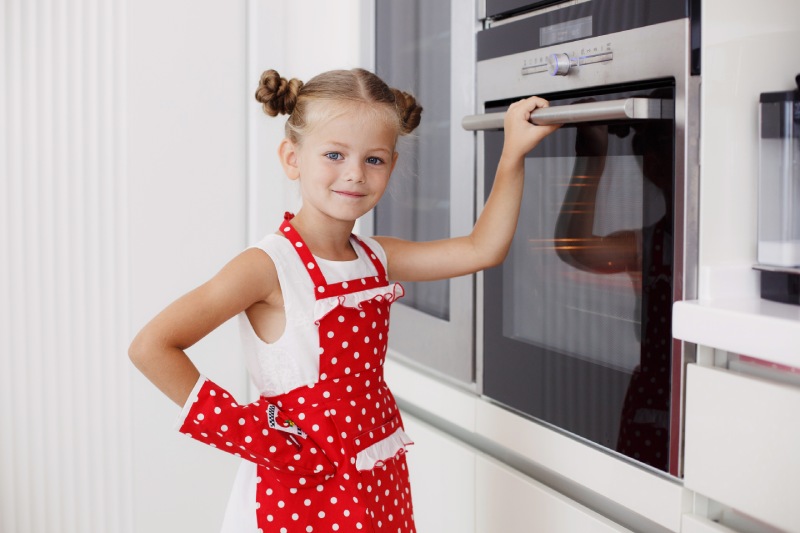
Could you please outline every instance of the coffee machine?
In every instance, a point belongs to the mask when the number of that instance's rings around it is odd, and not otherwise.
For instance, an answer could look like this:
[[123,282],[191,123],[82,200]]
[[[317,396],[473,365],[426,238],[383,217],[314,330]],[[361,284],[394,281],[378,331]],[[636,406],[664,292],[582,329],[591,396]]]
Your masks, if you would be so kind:
[[755,268],[761,272],[761,298],[800,305],[800,74],[795,79],[798,88],[790,91],[761,93],[759,111],[760,133],[759,152],[758,243],[758,263]]

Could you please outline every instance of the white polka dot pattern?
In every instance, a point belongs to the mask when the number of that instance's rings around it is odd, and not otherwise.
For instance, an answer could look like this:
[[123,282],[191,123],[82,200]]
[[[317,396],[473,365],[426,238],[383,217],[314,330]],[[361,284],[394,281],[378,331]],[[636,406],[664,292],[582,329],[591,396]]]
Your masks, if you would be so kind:
[[[343,297],[338,305],[317,321],[319,352],[319,377],[317,383],[297,388],[283,395],[259,399],[262,408],[267,403],[277,405],[283,417],[294,421],[307,435],[306,439],[283,432],[282,441],[259,454],[242,457],[257,463],[255,510],[259,533],[338,532],[415,533],[415,527],[405,451],[406,439],[397,405],[383,378],[383,365],[387,349],[390,304],[396,299],[388,293],[384,296],[361,298],[356,307],[347,307]],[[353,294],[388,286],[384,267],[363,241],[355,239],[364,249],[379,275],[328,284],[308,247],[286,218],[280,229],[294,247],[313,282],[316,299]],[[240,415],[225,421],[229,429],[221,434],[248,427],[249,417]],[[297,463],[288,462],[283,470],[277,470],[270,454],[290,455]],[[225,413],[225,402],[202,411],[206,423],[218,406]],[[257,436],[250,430],[245,446],[255,443]],[[193,424],[197,418],[190,413],[186,420]],[[292,437],[300,444],[299,450],[287,436]],[[329,475],[327,465],[334,469]]]

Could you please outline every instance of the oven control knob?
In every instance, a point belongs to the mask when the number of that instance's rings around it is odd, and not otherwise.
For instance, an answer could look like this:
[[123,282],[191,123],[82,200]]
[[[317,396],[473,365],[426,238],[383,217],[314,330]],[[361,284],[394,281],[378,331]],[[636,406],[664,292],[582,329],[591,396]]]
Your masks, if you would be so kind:
[[562,53],[560,54],[552,54],[549,56],[547,61],[548,65],[548,70],[551,76],[566,76],[570,70],[571,62],[568,54]]

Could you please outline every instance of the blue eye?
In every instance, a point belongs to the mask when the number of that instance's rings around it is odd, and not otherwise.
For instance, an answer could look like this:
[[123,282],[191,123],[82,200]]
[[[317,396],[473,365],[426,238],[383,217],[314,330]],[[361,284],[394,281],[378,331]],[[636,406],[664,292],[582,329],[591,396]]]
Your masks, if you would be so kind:
[[372,165],[378,165],[383,163],[383,159],[376,157],[367,157],[367,162]]
[[343,159],[343,155],[341,153],[337,152],[329,152],[324,155],[329,159],[334,161],[338,161],[342,159]]

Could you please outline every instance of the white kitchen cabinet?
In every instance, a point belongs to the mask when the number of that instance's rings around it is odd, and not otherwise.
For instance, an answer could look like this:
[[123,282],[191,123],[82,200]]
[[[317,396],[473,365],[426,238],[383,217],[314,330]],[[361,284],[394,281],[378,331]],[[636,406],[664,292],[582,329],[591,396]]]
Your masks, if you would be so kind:
[[687,370],[687,384],[685,446],[685,487],[763,522],[789,532],[800,532],[800,507],[796,504],[800,490],[800,425],[796,413],[800,412],[800,388],[733,372],[723,369],[703,367],[691,363]]
[[422,532],[457,533],[473,533],[491,530],[476,530],[474,517],[475,501],[475,452],[460,442],[414,417],[404,413],[403,418],[406,431],[415,443],[409,450],[407,457],[410,473],[415,520],[418,531]]
[[550,488],[479,452],[405,412],[403,416],[406,430],[415,442],[407,454],[411,478],[416,528],[422,532],[435,531],[441,533],[519,533],[531,531],[597,533],[626,532],[630,531]]
[[[757,196],[759,128],[758,109],[759,93],[793,89],[800,62],[798,54],[773,54],[774,50],[796,50],[800,44],[800,31],[796,22],[800,14],[800,3],[789,0],[767,0],[754,9],[744,0],[704,0],[702,5],[701,170],[698,300],[675,303],[673,311],[673,336],[698,346],[698,360],[702,365],[721,364],[735,353],[782,365],[800,367],[797,345],[800,338],[800,308],[759,299],[758,275],[752,270],[757,250]],[[687,533],[713,533],[733,531],[774,531],[764,523],[790,531],[800,531],[800,510],[797,506],[800,474],[800,425],[795,414],[800,406],[800,389],[721,369],[689,364],[685,409],[685,486],[723,508],[722,525],[703,518],[702,508],[683,516],[683,530]],[[757,522],[745,528],[724,519],[729,515],[747,516]],[[764,76],[751,76],[741,66],[757,63]]]
[[[673,333],[676,338],[730,352],[751,356],[781,365],[800,367],[797,345],[800,336],[800,307],[752,297],[733,297],[710,301],[678,301],[673,308]],[[748,266],[740,269],[710,269],[703,277],[720,277],[733,274],[732,283],[742,287],[757,287],[756,273]]]
[[535,532],[562,532],[599,533],[626,532],[630,531],[542,484],[500,463],[482,455],[477,455],[476,460],[476,515],[475,523],[477,532],[495,532],[512,533]]
[[682,523],[681,533],[737,533],[737,532],[704,517],[692,515],[684,515]]

